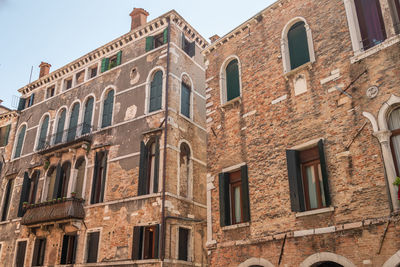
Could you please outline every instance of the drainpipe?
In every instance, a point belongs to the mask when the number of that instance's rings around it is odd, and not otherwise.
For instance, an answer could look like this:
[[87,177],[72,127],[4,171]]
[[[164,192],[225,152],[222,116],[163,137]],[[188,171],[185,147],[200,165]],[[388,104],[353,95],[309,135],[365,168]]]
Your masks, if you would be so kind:
[[165,204],[165,195],[166,189],[165,191],[166,181],[166,169],[167,149],[167,145],[168,123],[168,112],[169,110],[168,101],[169,93],[168,95],[169,83],[170,61],[170,17],[167,18],[168,24],[168,29],[167,52],[167,61],[166,80],[165,103],[165,116],[164,121],[165,125],[164,130],[165,128],[164,137],[164,142],[163,165],[162,189],[162,207],[161,214],[162,218],[161,231],[161,247],[160,249],[161,253],[160,258],[162,263],[164,262],[165,254],[166,232],[166,227]]

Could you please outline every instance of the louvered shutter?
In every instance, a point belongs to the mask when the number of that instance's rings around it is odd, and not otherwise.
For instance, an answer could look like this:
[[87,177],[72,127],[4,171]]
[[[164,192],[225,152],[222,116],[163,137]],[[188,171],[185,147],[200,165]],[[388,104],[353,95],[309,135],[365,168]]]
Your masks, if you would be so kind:
[[91,204],[95,204],[96,203],[95,199],[97,183],[98,183],[98,179],[99,163],[99,152],[96,152],[95,156],[93,172],[92,188],[91,193]]
[[154,38],[153,36],[150,36],[146,37],[146,50],[145,48],[146,52],[147,52],[153,49],[154,47]]
[[112,90],[108,92],[107,97],[104,101],[102,121],[102,128],[110,126],[112,122],[113,105],[114,99],[114,90]]
[[156,139],[155,148],[155,155],[154,172],[154,179],[153,183],[154,187],[153,192],[156,193],[158,192],[159,176],[160,157],[159,140],[158,136]]
[[107,163],[108,151],[104,151],[103,154],[102,160],[103,172],[101,176],[101,182],[100,195],[99,204],[101,201],[102,203],[104,199],[105,187],[106,178],[107,170]]
[[77,103],[75,104],[74,105],[71,114],[70,119],[68,131],[67,141],[72,141],[75,139],[77,131],[78,122],[80,105]]
[[147,176],[148,172],[147,167],[148,169],[148,151],[144,142],[142,141],[141,140],[140,149],[140,157],[139,170],[138,189],[138,196],[147,194],[148,181]]
[[18,136],[16,149],[15,151],[14,158],[16,158],[20,157],[22,150],[23,143],[25,136],[26,126],[23,126]]
[[162,71],[157,71],[155,74],[153,79],[151,83],[150,96],[150,105],[149,112],[155,111],[161,109],[162,99],[162,88],[163,76]]
[[11,128],[11,124],[9,125],[7,125],[6,128],[5,133],[3,146],[6,146],[8,144],[9,136]]
[[23,182],[21,190],[19,206],[18,211],[18,217],[22,217],[23,216],[25,212],[23,207],[23,203],[26,202],[28,202],[29,198],[30,187],[31,185],[31,181],[27,172],[25,172],[24,175]]
[[132,259],[134,260],[138,260],[142,259],[142,249],[143,231],[143,227],[139,226],[135,226],[134,228],[133,235],[133,240],[132,255]]
[[287,162],[288,174],[290,194],[291,206],[292,211],[296,212],[300,212],[305,210],[304,196],[302,183],[300,163],[299,152],[295,150],[287,150],[286,152]]
[[121,65],[122,55],[122,51],[119,51],[117,54],[117,61],[116,65],[119,66],[117,65]]
[[220,212],[220,223],[221,227],[223,227],[231,224],[230,211],[229,190],[229,173],[220,173],[219,176],[219,192]]
[[241,179],[242,199],[242,203],[243,217],[243,221],[246,222],[250,221],[250,202],[249,193],[248,174],[248,169],[247,165],[241,167]]
[[159,235],[160,231],[160,226],[158,223],[155,227],[154,240],[154,258],[158,259],[160,255],[159,249],[160,233]]
[[49,116],[46,116],[43,121],[41,126],[39,138],[37,149],[43,149],[45,146],[47,134],[49,121]]
[[165,45],[168,41],[168,28],[166,28],[163,33],[163,42]]
[[187,54],[191,57],[193,57],[195,54],[195,43],[194,41],[190,43],[189,44],[187,50]]
[[233,60],[227,65],[226,69],[226,73],[227,93],[227,101],[229,101],[235,98],[240,96],[240,90],[239,75],[238,62],[235,58],[235,60]]
[[326,163],[324,149],[324,145],[322,140],[321,139],[318,143],[318,147],[320,160],[321,174],[322,172],[323,187],[325,198],[327,208],[328,207],[331,205],[331,201],[329,189],[328,176]]
[[57,144],[62,142],[63,140],[64,130],[66,115],[66,110],[64,109],[61,113],[59,119],[58,118],[57,129],[55,141],[54,143]]
[[53,196],[52,197],[53,199],[57,199],[57,198],[61,197],[62,191],[62,168],[60,164],[57,165],[56,174],[56,178],[54,184]]
[[25,98],[21,98],[19,99],[18,110],[20,111],[25,109],[26,101],[26,99]]
[[82,135],[89,133],[90,133],[91,129],[92,122],[93,106],[94,100],[93,98],[89,98],[86,103],[85,108],[84,118],[82,131]]
[[102,59],[101,68],[101,73],[102,73],[108,70],[109,64],[109,58],[104,58]]
[[288,39],[289,51],[290,57],[291,69],[294,69],[310,61],[308,46],[307,36],[304,22],[300,21],[291,27],[288,33]]
[[181,86],[181,113],[187,117],[190,118],[190,94],[191,92],[189,88],[184,84],[186,83],[182,83]]

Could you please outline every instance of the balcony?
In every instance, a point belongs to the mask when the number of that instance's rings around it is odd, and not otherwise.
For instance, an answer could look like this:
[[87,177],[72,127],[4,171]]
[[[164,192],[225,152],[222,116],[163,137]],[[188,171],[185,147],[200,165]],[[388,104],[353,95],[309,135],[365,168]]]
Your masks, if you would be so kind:
[[76,198],[63,198],[65,199],[60,199],[42,203],[31,205],[28,204],[28,207],[25,207],[25,213],[21,221],[21,225],[29,225],[42,224],[53,223],[71,220],[76,219],[81,220],[84,218],[85,214],[83,206],[84,200]]
[[81,146],[86,143],[87,144],[91,143],[91,134],[93,130],[93,126],[86,124],[80,124],[75,127],[72,127],[66,130],[50,135],[45,138],[40,138],[37,146],[38,154],[45,155],[54,152],[58,152],[61,150],[68,148],[76,148]]

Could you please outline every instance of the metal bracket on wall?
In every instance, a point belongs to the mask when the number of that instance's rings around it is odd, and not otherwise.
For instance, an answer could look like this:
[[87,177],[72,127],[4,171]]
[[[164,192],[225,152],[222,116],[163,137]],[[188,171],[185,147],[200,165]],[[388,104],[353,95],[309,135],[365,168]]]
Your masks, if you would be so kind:
[[349,97],[352,98],[352,96],[346,92],[360,77],[368,72],[368,70],[365,70],[355,78],[346,88],[342,90],[343,89],[341,89],[337,86],[334,87],[340,92],[340,93],[339,97],[342,93]]

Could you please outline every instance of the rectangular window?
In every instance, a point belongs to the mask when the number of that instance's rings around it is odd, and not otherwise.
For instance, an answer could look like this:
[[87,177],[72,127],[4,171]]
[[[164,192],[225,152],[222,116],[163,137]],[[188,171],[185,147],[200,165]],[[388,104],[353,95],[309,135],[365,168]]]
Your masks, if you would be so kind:
[[91,67],[89,71],[90,75],[90,78],[93,78],[97,76],[97,65],[96,65],[92,67]]
[[71,78],[64,80],[64,91],[69,89],[72,88],[72,78]]
[[2,214],[1,221],[3,221],[7,220],[11,197],[12,196],[12,192],[14,179],[9,179],[11,180],[8,180],[6,188],[5,193],[3,204]]
[[77,236],[75,235],[64,235],[63,240],[62,246],[62,250],[60,264],[74,264],[75,262],[76,253],[77,241]]
[[84,81],[85,74],[85,70],[83,70],[81,71],[76,74],[76,83],[77,85],[83,83]]
[[86,251],[86,263],[93,263],[97,262],[98,252],[99,240],[100,232],[91,232],[93,233],[88,233],[87,238],[87,243],[86,241],[87,246]]
[[133,250],[132,257],[134,260],[151,259],[157,259],[159,256],[159,225],[155,225],[153,226],[140,226],[134,227],[133,242]]
[[46,99],[47,99],[54,96],[55,94],[55,86],[50,86],[52,87],[47,88]]
[[179,235],[178,242],[179,240],[178,255],[178,260],[186,261],[190,261],[189,256],[189,244],[190,230],[188,229],[179,227]]
[[108,58],[104,58],[102,59],[101,68],[101,73],[102,73],[115,67],[121,65],[122,57],[122,51],[119,51],[117,54],[112,56]]
[[94,171],[93,176],[92,190],[91,197],[91,204],[94,204],[103,202],[104,198],[104,193],[106,177],[107,169],[107,151],[102,151],[100,152],[96,152],[95,161]]
[[28,105],[28,107],[31,107],[34,103],[35,94],[33,93],[32,93],[29,98]]
[[0,128],[0,147],[5,146],[8,144],[9,136],[11,128],[11,124]]
[[221,226],[226,226],[228,225],[237,224],[250,221],[250,206],[249,199],[248,178],[248,174],[247,165],[245,165],[240,168],[240,170],[228,173],[219,173],[220,215],[220,220]]
[[17,242],[17,248],[15,262],[15,267],[24,267],[25,260],[25,256],[26,252],[27,241],[21,241]]
[[26,102],[26,98],[21,98],[23,97],[19,98],[18,111],[24,110],[25,108]]
[[191,57],[193,57],[195,54],[195,42],[190,42],[190,41],[186,39],[185,35],[182,32],[182,48],[185,52],[185,53]]
[[150,140],[146,145],[142,140],[140,150],[139,174],[138,189],[138,195],[144,195],[158,192],[159,170],[159,157],[160,153],[159,148],[159,136]]
[[181,113],[188,118],[190,118],[190,109],[191,91],[190,86],[182,82],[181,87]]
[[155,36],[150,36],[146,37],[146,52],[150,51],[163,45],[167,43],[168,41],[168,28],[166,28],[162,33]]
[[34,249],[32,262],[32,266],[43,266],[44,262],[45,251],[46,243],[46,239],[44,238],[38,238],[35,240]]
[[300,151],[294,150],[286,150],[287,158],[288,172],[292,211],[298,212],[323,208],[330,205],[330,200],[324,151],[322,139],[320,140],[317,147]]

